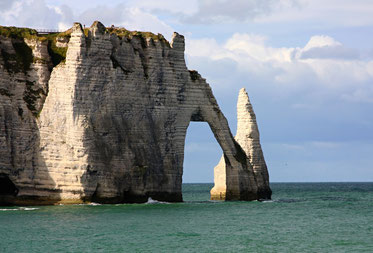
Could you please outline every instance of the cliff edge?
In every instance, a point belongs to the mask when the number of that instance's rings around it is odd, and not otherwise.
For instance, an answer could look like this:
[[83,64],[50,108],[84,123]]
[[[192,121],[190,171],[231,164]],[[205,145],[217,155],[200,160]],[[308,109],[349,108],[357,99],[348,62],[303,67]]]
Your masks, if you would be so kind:
[[256,179],[255,169],[245,152],[232,136],[229,126],[214,97],[210,87],[198,73],[187,69],[184,57],[184,36],[175,33],[170,43],[161,35],[143,32],[131,32],[121,28],[107,28],[97,20],[90,28],[84,29],[78,22],[66,32],[58,34],[39,35],[35,30],[0,26],[0,204],[32,204],[79,203],[91,201],[105,203],[145,202],[149,198],[165,201],[182,201],[181,185],[182,181],[185,135],[190,121],[204,121],[208,123],[224,153],[223,179],[215,181],[212,198],[226,200],[254,200],[261,197],[262,182]]

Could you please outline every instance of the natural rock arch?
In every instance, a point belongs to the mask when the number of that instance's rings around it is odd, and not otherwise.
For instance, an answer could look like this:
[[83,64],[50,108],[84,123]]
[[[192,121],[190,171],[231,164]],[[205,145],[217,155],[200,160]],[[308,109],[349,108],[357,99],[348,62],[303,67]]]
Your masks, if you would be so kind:
[[69,36],[68,44],[60,45],[67,47],[66,59],[53,68],[48,84],[49,92],[37,121],[40,140],[37,152],[44,164],[35,164],[47,169],[51,178],[55,184],[50,191],[59,191],[59,202],[74,203],[85,201],[95,201],[103,203],[134,202],[146,202],[148,197],[159,200],[170,201],[182,201],[181,185],[186,131],[190,121],[203,121],[208,123],[224,154],[224,166],[215,171],[216,175],[215,185],[211,192],[212,199],[231,200],[253,200],[259,198],[257,181],[250,160],[245,152],[232,136],[227,120],[221,111],[208,84],[196,71],[189,71],[186,66],[184,56],[184,36],[175,33],[170,44],[162,36],[148,33],[131,33],[122,29],[106,28],[97,20],[89,29],[84,30],[79,23],[75,23]]

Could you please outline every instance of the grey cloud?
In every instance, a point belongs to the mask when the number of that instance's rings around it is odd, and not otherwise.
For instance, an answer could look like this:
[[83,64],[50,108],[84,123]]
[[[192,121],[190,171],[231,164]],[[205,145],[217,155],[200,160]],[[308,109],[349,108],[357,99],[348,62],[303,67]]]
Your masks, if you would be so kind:
[[[61,22],[67,25],[73,24],[73,22],[78,21],[89,26],[96,20],[99,20],[108,26],[114,22],[119,22],[123,17],[123,13],[124,5],[118,5],[114,7],[99,6],[87,9],[79,15],[75,15],[70,7],[66,5],[60,5],[57,10],[48,6],[44,0],[39,0],[27,1],[21,0],[21,6],[18,12],[10,16],[0,16],[0,24],[5,25],[36,28],[58,28],[58,24]],[[11,1],[6,1],[0,0],[2,5],[11,7]],[[4,9],[0,9],[0,12]]]
[[36,28],[58,28],[58,23],[61,19],[62,15],[57,12],[54,8],[49,8],[46,4],[44,0],[35,0],[31,2],[21,1],[19,2],[23,2],[18,12],[10,16],[6,16],[0,15],[0,22],[4,25],[20,26]]
[[[206,23],[237,22],[245,22],[250,21],[260,16],[266,15],[270,13],[276,9],[283,7],[281,2],[277,0],[220,0],[216,1],[210,0],[199,0],[199,10],[194,14],[190,16],[184,16],[182,19],[183,22],[190,23]],[[294,6],[298,5],[298,0],[290,0],[289,3]]]
[[14,0],[0,0],[0,12],[6,11],[6,10],[10,9],[15,2]]
[[355,59],[359,59],[360,57],[359,53],[357,50],[344,47],[340,45],[336,45],[338,46],[333,46],[315,47],[303,52],[300,56],[300,59],[348,59],[346,60]]
[[86,25],[90,25],[96,20],[98,20],[104,24],[104,25],[109,26],[112,24],[115,24],[120,23],[123,18],[125,7],[125,6],[121,4],[112,8],[104,6],[99,6],[92,8],[88,9],[79,15],[79,19],[82,24],[85,23]]
[[27,3],[22,6],[21,12],[16,21],[20,23],[24,26],[31,26],[38,28],[56,28],[58,23],[56,16],[60,16],[55,10],[50,8],[46,6],[44,0],[36,0],[31,3]]
[[61,12],[61,17],[60,21],[62,21],[64,23],[71,23],[71,24],[75,21],[74,19],[74,15],[72,10],[69,6],[65,5],[61,5],[59,8]]
[[[103,3],[102,5],[96,6],[93,3],[92,6],[88,5],[79,13],[74,14],[73,10],[76,11],[77,6],[74,5],[68,6],[69,5],[47,4],[45,0],[18,0],[19,5],[11,7],[10,11],[4,11],[4,15],[0,15],[0,25],[48,29],[61,29],[70,27],[75,22],[79,22],[84,25],[89,26],[97,19],[107,26],[113,25],[124,25],[130,29],[137,30],[148,30],[162,33],[166,36],[172,34],[170,27],[165,24],[155,16],[138,8],[130,8],[125,4],[111,5]],[[3,12],[0,8],[0,14]]]

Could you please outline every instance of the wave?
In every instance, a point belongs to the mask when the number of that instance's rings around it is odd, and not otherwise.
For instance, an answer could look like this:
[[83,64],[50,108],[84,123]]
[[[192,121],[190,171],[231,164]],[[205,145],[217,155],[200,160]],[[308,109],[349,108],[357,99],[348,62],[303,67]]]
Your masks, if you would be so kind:
[[273,203],[276,201],[272,200],[260,200],[261,203]]
[[21,207],[18,209],[27,211],[36,210],[40,208],[31,208],[25,207]]
[[144,204],[169,204],[169,202],[166,202],[154,200],[150,197],[149,197],[147,202]]
[[98,206],[102,204],[99,203],[92,202],[87,205],[89,205],[94,206]]
[[24,207],[20,207],[18,208],[8,208],[0,209],[0,211],[30,211],[40,209],[38,208],[34,208]]
[[[86,206],[99,206],[103,204],[92,202],[88,203],[84,203],[78,204],[74,204],[72,205]],[[62,205],[64,204],[59,204]]]

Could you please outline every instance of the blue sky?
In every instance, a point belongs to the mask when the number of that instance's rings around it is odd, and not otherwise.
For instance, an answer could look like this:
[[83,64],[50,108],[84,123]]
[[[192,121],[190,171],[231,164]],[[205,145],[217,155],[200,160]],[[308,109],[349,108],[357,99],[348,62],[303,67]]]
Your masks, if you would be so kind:
[[[41,28],[69,28],[75,20],[87,25],[98,19],[108,27],[112,24],[132,30],[143,30],[164,34],[169,40],[174,30],[186,36],[186,58],[189,69],[196,69],[205,77],[212,88],[220,106],[227,118],[234,135],[236,130],[236,102],[239,89],[245,87],[254,106],[261,134],[262,145],[272,182],[343,181],[373,181],[373,17],[373,1],[367,0],[193,0],[186,1],[170,0],[151,1],[147,0],[111,1],[41,0],[0,0],[0,24]],[[183,182],[213,182],[213,168],[221,157],[221,151],[206,123],[191,123],[187,135]]]

